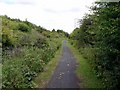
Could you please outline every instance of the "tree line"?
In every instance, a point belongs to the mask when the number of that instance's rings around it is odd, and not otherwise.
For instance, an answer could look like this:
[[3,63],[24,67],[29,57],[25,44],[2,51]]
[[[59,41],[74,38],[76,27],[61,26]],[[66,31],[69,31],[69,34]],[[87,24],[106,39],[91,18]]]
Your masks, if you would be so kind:
[[110,89],[115,89],[120,88],[120,2],[96,2],[91,8],[91,14],[86,14],[80,22],[80,27],[75,29],[74,30],[70,35],[71,40],[71,44],[75,45],[83,55],[88,61],[97,77],[102,80],[103,84],[104,87]]

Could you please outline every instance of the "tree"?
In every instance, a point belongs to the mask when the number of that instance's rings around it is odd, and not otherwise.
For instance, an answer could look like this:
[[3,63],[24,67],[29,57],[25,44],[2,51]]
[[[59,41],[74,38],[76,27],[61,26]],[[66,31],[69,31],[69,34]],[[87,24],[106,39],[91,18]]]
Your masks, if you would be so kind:
[[53,29],[52,32],[55,32],[55,29]]
[[[120,50],[120,26],[119,28],[120,22],[120,2],[97,2],[94,7],[92,7],[93,14],[85,16],[82,21],[80,28],[76,29],[75,30],[72,34],[72,35],[76,41],[77,39],[78,45],[84,46],[85,50],[89,48],[89,49],[94,50],[94,52],[90,51],[89,55],[85,55],[89,61],[91,65],[95,71],[97,76],[102,79],[103,83],[104,86],[109,89],[115,89],[120,88]],[[83,54],[85,54],[84,52]]]

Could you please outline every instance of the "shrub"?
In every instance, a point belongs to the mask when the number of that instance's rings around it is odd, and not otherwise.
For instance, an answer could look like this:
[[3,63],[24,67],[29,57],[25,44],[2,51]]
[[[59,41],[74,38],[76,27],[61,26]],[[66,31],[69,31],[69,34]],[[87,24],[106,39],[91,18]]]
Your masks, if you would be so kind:
[[75,39],[78,43],[78,48],[79,46],[81,50],[84,57],[85,56],[87,58],[96,74],[98,77],[98,78],[102,79],[103,85],[105,87],[108,89],[115,89],[120,88],[120,49],[120,28],[118,24],[120,23],[120,9],[119,11],[120,6],[119,3],[115,2],[114,3],[108,2],[97,2],[95,6],[93,8],[92,6],[93,13],[94,14],[85,16],[82,22],[80,28],[77,28],[72,34],[72,39]]
[[27,32],[31,31],[31,29],[27,24],[23,23],[19,23],[18,28],[18,30],[25,32]]
[[4,49],[4,47],[8,47],[13,46],[11,47],[15,46],[16,42],[15,44],[16,40],[16,39],[14,35],[12,30],[4,29],[2,31],[2,44]]

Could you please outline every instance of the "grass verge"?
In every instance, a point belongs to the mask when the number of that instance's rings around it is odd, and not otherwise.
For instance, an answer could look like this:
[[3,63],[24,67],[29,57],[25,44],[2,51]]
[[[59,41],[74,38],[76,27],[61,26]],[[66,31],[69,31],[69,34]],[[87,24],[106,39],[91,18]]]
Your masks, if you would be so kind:
[[56,52],[55,56],[46,66],[43,72],[38,75],[35,79],[34,81],[36,85],[35,89],[36,88],[45,88],[48,83],[48,82],[52,76],[55,69],[59,61],[60,55],[61,57],[62,49],[62,44],[61,46],[57,52]]
[[103,88],[102,83],[101,81],[97,79],[96,75],[93,73],[92,68],[91,68],[89,63],[88,63],[86,59],[83,58],[79,51],[68,42],[67,43],[68,47],[70,48],[74,55],[76,59],[77,64],[78,62],[78,68],[77,66],[76,73],[77,75],[80,80],[80,88]]
[[2,64],[0,62],[0,88],[2,88]]

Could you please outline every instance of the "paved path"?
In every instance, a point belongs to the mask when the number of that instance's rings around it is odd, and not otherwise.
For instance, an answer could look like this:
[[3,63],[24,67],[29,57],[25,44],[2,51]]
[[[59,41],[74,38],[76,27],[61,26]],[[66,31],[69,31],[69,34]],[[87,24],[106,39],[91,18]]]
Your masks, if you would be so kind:
[[63,52],[57,67],[56,68],[52,77],[48,84],[47,88],[79,88],[78,83],[79,85],[79,81],[78,78],[77,78],[75,73],[76,65],[77,65],[75,61],[75,59],[69,48],[66,46],[66,41],[64,41],[63,44]]

